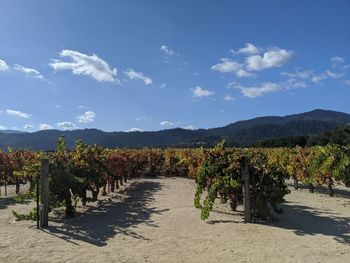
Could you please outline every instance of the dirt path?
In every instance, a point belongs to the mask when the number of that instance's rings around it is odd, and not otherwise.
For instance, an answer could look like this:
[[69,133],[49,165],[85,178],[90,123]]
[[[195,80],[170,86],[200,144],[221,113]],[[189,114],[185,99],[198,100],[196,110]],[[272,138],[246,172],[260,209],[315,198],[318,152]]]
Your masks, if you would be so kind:
[[199,211],[193,207],[194,184],[191,180],[180,178],[160,178],[158,179],[142,179],[133,183],[124,194],[118,194],[109,201],[99,203],[98,208],[92,206],[78,218],[55,222],[51,221],[49,229],[42,231],[36,230],[34,222],[13,222],[12,210],[20,211],[28,209],[29,204],[14,204],[7,199],[0,199],[0,262],[143,262],[350,262],[350,195],[331,198],[321,194],[310,194],[305,190],[294,191],[288,196],[284,214],[277,223],[263,224],[243,224],[241,215],[232,215],[225,205],[217,205],[208,222],[200,221]]

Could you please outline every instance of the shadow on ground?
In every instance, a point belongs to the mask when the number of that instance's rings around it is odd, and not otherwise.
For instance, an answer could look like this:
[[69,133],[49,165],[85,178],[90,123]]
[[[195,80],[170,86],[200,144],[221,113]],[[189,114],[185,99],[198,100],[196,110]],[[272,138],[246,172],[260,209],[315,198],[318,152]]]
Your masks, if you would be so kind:
[[17,204],[27,204],[31,202],[30,200],[17,201],[13,198],[15,197],[1,197],[0,200],[0,210],[5,209],[9,206]]
[[[350,199],[350,189],[343,187],[345,186],[338,187],[340,186],[335,186],[334,188],[333,186],[334,194],[334,198],[337,198],[335,197]],[[329,190],[326,186],[322,185],[315,187],[315,193],[318,193],[322,194],[329,195]],[[303,184],[299,184],[299,188],[304,190],[308,190],[309,188],[308,186]],[[294,185],[290,182],[288,182],[288,186],[294,189],[293,186]]]
[[311,207],[296,204],[286,202],[288,203],[283,204],[284,213],[279,216],[279,220],[277,222],[267,223],[272,226],[291,230],[297,235],[324,235],[332,237],[340,243],[350,244],[350,218],[337,216],[337,213],[332,213],[328,211],[319,211]]
[[79,245],[75,241],[80,240],[98,246],[105,246],[108,240],[119,234],[123,234],[135,238],[143,240],[148,240],[148,238],[137,233],[133,228],[140,224],[147,224],[153,227],[157,227],[151,219],[151,215],[163,213],[169,209],[158,210],[154,207],[151,207],[151,204],[154,199],[153,194],[161,189],[161,184],[157,182],[144,180],[146,181],[137,182],[131,185],[127,192],[127,198],[123,201],[118,201],[118,198],[114,198],[110,201],[103,201],[98,208],[86,211],[79,217],[65,220],[63,225],[57,226],[50,226],[44,231],[74,244]]

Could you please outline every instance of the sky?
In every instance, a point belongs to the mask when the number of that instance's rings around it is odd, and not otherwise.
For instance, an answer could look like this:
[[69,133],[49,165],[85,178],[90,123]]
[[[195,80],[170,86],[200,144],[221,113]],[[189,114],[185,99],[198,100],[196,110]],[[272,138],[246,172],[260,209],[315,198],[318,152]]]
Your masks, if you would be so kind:
[[74,1],[14,0],[1,0],[0,8],[0,129],[11,129],[31,132],[47,129],[58,129],[62,130],[96,128],[107,131],[120,131],[157,130],[179,127],[187,129],[218,127],[237,121],[261,116],[276,115],[280,116],[318,109],[327,109],[350,113],[350,0],[286,1],[179,0],[175,1],[149,0],[106,1],[78,0]]

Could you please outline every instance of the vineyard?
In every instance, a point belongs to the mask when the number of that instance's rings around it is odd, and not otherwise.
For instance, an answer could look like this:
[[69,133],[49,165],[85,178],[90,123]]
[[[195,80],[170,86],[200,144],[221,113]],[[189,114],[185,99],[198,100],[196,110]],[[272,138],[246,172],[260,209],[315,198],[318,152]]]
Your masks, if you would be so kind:
[[[252,221],[269,219],[282,212],[280,204],[284,202],[285,195],[289,193],[286,180],[293,180],[296,189],[302,185],[308,187],[310,192],[314,192],[317,186],[326,186],[330,196],[334,196],[333,185],[337,182],[349,187],[350,183],[350,148],[335,145],[319,146],[308,148],[225,148],[221,142],[214,148],[180,149],[106,149],[95,145],[89,146],[81,141],[77,141],[74,150],[68,150],[65,143],[64,138],[59,138],[55,152],[43,152],[27,150],[10,150],[6,152],[0,152],[0,182],[5,187],[10,184],[16,186],[16,193],[20,192],[21,185],[29,184],[29,191],[28,196],[34,197],[40,175],[40,163],[42,159],[49,159],[49,211],[57,207],[65,206],[65,217],[74,217],[76,205],[79,200],[84,207],[87,203],[97,201],[99,195],[106,196],[113,192],[130,179],[141,177],[152,177],[159,176],[170,177],[174,176],[192,178],[196,183],[196,190],[194,198],[194,206],[200,210],[201,219],[208,219],[216,199],[220,199],[221,203],[228,203],[232,210],[236,211],[238,206],[244,204],[244,196],[248,196],[250,201]],[[244,173],[249,174],[249,183],[248,188],[244,189]]]

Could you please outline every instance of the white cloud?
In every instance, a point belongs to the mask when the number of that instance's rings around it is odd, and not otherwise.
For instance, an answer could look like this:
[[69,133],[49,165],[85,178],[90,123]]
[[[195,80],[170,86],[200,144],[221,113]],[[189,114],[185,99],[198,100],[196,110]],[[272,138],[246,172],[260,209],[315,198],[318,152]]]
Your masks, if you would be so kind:
[[292,57],[293,53],[292,51],[287,51],[287,50],[276,47],[276,48],[266,51],[262,56],[260,55],[256,55],[248,56],[246,59],[246,66],[247,70],[254,71],[259,71],[270,68],[275,67],[279,67],[286,63],[291,57]]
[[175,124],[173,122],[167,121],[161,121],[160,124],[162,126],[172,126]]
[[318,75],[314,75],[311,79],[311,81],[317,84],[322,83],[320,82],[326,78],[326,75],[322,74]]
[[172,56],[176,55],[176,52],[171,49],[167,46],[165,45],[161,45],[160,49],[164,54],[168,56]]
[[8,70],[9,68],[9,67],[5,61],[0,59],[0,72],[3,72]]
[[221,58],[220,60],[221,62],[211,67],[211,70],[216,71],[222,73],[230,73],[235,75],[238,77],[249,77],[253,75],[252,73],[248,72],[244,69],[244,65],[236,61],[232,60],[228,58]]
[[246,71],[245,69],[241,69],[236,72],[237,77],[250,77],[254,75],[255,74],[251,74],[253,73]]
[[277,47],[270,49],[266,50],[263,54],[258,54],[264,51],[262,48],[257,47],[250,43],[247,43],[245,47],[242,48],[237,51],[231,50],[234,54],[242,54],[246,55],[243,62],[233,60],[229,58],[221,58],[219,63],[216,64],[211,67],[211,70],[216,71],[222,73],[230,73],[240,78],[247,77],[251,77],[255,75],[254,72],[263,70],[275,67],[280,67],[284,64],[293,56],[293,52]]
[[293,73],[286,72],[282,72],[281,75],[286,77],[289,78],[289,82],[295,81],[295,83],[297,79],[300,80],[308,80],[316,84],[320,84],[323,80],[331,78],[332,79],[338,79],[343,77],[345,73],[340,73],[329,70],[327,70],[321,73],[317,74],[314,71],[310,70],[305,70],[303,71],[297,71]]
[[6,130],[8,128],[6,126],[0,125],[0,130]]
[[236,100],[233,96],[229,95],[225,95],[224,98],[225,101],[232,101]]
[[163,83],[159,85],[159,88],[164,88],[168,85],[165,83]]
[[237,51],[232,50],[230,51],[234,54],[243,54],[252,55],[260,53],[262,50],[261,48],[257,47],[254,45],[250,43],[246,43],[245,47],[241,48]]
[[50,125],[45,123],[41,124],[39,124],[38,127],[39,130],[47,130],[52,129],[54,128]]
[[152,117],[147,117],[141,116],[136,118],[136,122],[142,122],[140,121],[145,122],[153,120],[152,119]]
[[123,72],[129,77],[129,79],[133,80],[134,79],[138,79],[143,81],[145,85],[149,85],[153,83],[152,79],[146,76],[141,72],[137,72],[130,68]]
[[234,83],[231,85],[230,85],[232,88],[239,89],[243,95],[243,96],[251,98],[254,98],[259,97],[265,95],[269,93],[280,91],[282,88],[281,86],[275,83],[271,83],[267,82],[269,83],[264,83],[259,86],[247,87],[242,86]]
[[79,116],[77,118],[80,123],[89,123],[93,122],[95,117],[96,117],[96,114],[95,113],[91,111],[88,111]]
[[282,72],[281,75],[284,76],[289,77],[287,78],[292,78],[309,79],[311,76],[312,78],[313,73],[314,72],[305,70],[303,71],[297,71],[294,73]]
[[298,80],[293,78],[288,79],[284,84],[283,82],[283,84],[286,89],[299,88],[306,88],[307,86],[305,82],[303,81]]
[[198,98],[203,97],[208,97],[213,95],[215,93],[211,91],[210,91],[199,86],[194,87],[196,88],[191,88],[191,89],[193,96],[194,97]]
[[139,128],[132,128],[128,130],[126,131],[128,132],[143,132],[143,130]]
[[66,130],[70,130],[77,129],[77,127],[74,123],[70,122],[60,122],[56,125],[61,129]]
[[34,126],[29,124],[25,124],[23,127],[23,129],[33,129],[34,127]]
[[14,69],[21,72],[25,73],[27,76],[39,79],[44,79],[43,75],[37,70],[33,68],[30,68],[24,67],[18,64],[16,64],[13,66],[13,70]]
[[330,60],[330,62],[333,68],[344,63],[345,63],[345,59],[344,57],[334,56],[336,57],[332,57]]
[[119,82],[117,78],[116,79],[117,73],[117,69],[109,66],[107,62],[97,56],[98,55],[92,54],[91,56],[81,53],[77,51],[69,50],[63,50],[59,53],[61,57],[66,57],[70,58],[73,62],[67,62],[59,60],[54,60],[49,64],[55,71],[64,70],[71,70],[73,74],[78,75],[86,75],[91,77],[100,82]]
[[15,116],[23,118],[29,118],[33,115],[25,113],[24,113],[20,111],[8,109],[7,108],[6,112],[8,115]]
[[78,108],[79,109],[86,109],[87,111],[88,107],[83,105],[79,105]]
[[53,105],[54,108],[59,109],[61,108],[61,105],[56,104],[58,105]]
[[326,70],[325,73],[329,78],[337,79],[343,77],[344,75],[345,74],[333,72],[329,70]]
[[344,74],[342,74],[330,71],[331,70],[326,70],[325,72],[318,74],[312,73],[310,76],[310,80],[315,83],[317,84],[321,83],[321,81],[329,78],[336,79],[340,78],[344,76]]
[[350,80],[345,80],[344,82],[345,84],[350,86]]
[[196,126],[189,124],[191,125],[189,125],[185,127],[183,127],[183,129],[192,130],[196,130],[197,129]]

